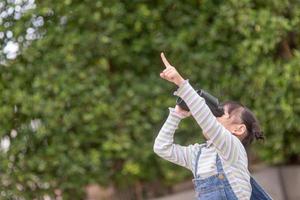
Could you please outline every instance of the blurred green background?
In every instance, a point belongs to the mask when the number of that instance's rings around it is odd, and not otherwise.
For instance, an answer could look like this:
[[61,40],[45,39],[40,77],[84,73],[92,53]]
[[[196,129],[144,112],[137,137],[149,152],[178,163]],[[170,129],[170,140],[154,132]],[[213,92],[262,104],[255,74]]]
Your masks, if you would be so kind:
[[[266,136],[266,142],[253,146],[252,152],[259,162],[272,165],[300,163],[300,94],[300,2],[296,0],[187,0],[183,1],[159,0],[96,0],[1,0],[0,5],[0,92],[0,134],[1,142],[0,165],[0,199],[40,199],[46,195],[53,197],[59,188],[64,199],[83,199],[85,195],[85,185],[92,184],[114,187],[116,191],[133,190],[132,199],[160,195],[168,192],[168,188],[181,181],[191,178],[191,173],[156,156],[153,151],[153,142],[168,114],[168,108],[175,105],[174,86],[160,78],[159,73],[164,69],[159,54],[163,51],[171,62],[195,88],[202,88],[224,100],[234,100],[242,102],[254,111],[260,121]],[[184,145],[203,141],[201,130],[192,118],[181,122],[175,141]]]

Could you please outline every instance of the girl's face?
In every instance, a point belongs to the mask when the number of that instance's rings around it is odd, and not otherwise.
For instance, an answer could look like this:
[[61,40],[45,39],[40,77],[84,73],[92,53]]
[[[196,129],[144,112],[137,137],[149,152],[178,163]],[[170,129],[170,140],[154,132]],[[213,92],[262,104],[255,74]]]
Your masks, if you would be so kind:
[[242,123],[241,116],[242,109],[238,109],[234,110],[229,114],[228,112],[228,108],[226,105],[224,108],[224,115],[220,117],[217,117],[217,119],[225,128],[238,137],[243,136],[246,131],[246,126]]

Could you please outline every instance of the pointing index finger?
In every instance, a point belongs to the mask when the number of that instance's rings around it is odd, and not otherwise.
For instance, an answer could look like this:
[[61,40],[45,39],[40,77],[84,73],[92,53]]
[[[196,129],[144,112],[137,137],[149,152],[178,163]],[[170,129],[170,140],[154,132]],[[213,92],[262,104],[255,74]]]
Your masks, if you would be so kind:
[[163,52],[161,52],[161,58],[166,68],[171,67],[172,66],[168,61],[165,56]]

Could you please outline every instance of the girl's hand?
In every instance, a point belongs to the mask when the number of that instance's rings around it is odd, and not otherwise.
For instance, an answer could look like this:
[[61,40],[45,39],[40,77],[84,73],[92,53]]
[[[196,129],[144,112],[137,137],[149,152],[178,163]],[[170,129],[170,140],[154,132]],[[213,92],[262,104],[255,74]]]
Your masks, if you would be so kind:
[[179,74],[177,70],[169,63],[165,57],[163,51],[161,54],[161,58],[166,68],[160,73],[160,77],[170,82],[174,83],[178,86],[180,86],[184,81],[183,77]]
[[181,106],[176,105],[175,108],[175,112],[180,115],[184,117],[184,118],[187,117],[188,117],[192,114],[190,112],[185,110],[180,107]]

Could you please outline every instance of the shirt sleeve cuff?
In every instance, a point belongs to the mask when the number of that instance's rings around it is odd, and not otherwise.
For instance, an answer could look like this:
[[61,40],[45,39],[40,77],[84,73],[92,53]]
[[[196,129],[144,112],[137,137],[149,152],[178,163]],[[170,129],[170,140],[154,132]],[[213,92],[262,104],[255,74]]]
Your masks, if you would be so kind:
[[175,109],[176,108],[169,107],[170,115],[180,120],[185,118],[186,116],[183,115],[176,112]]
[[173,93],[173,95],[180,96],[181,96],[181,95],[184,91],[187,85],[189,85],[189,79],[185,79],[187,80],[184,80],[184,82],[180,84],[180,85],[177,90]]

